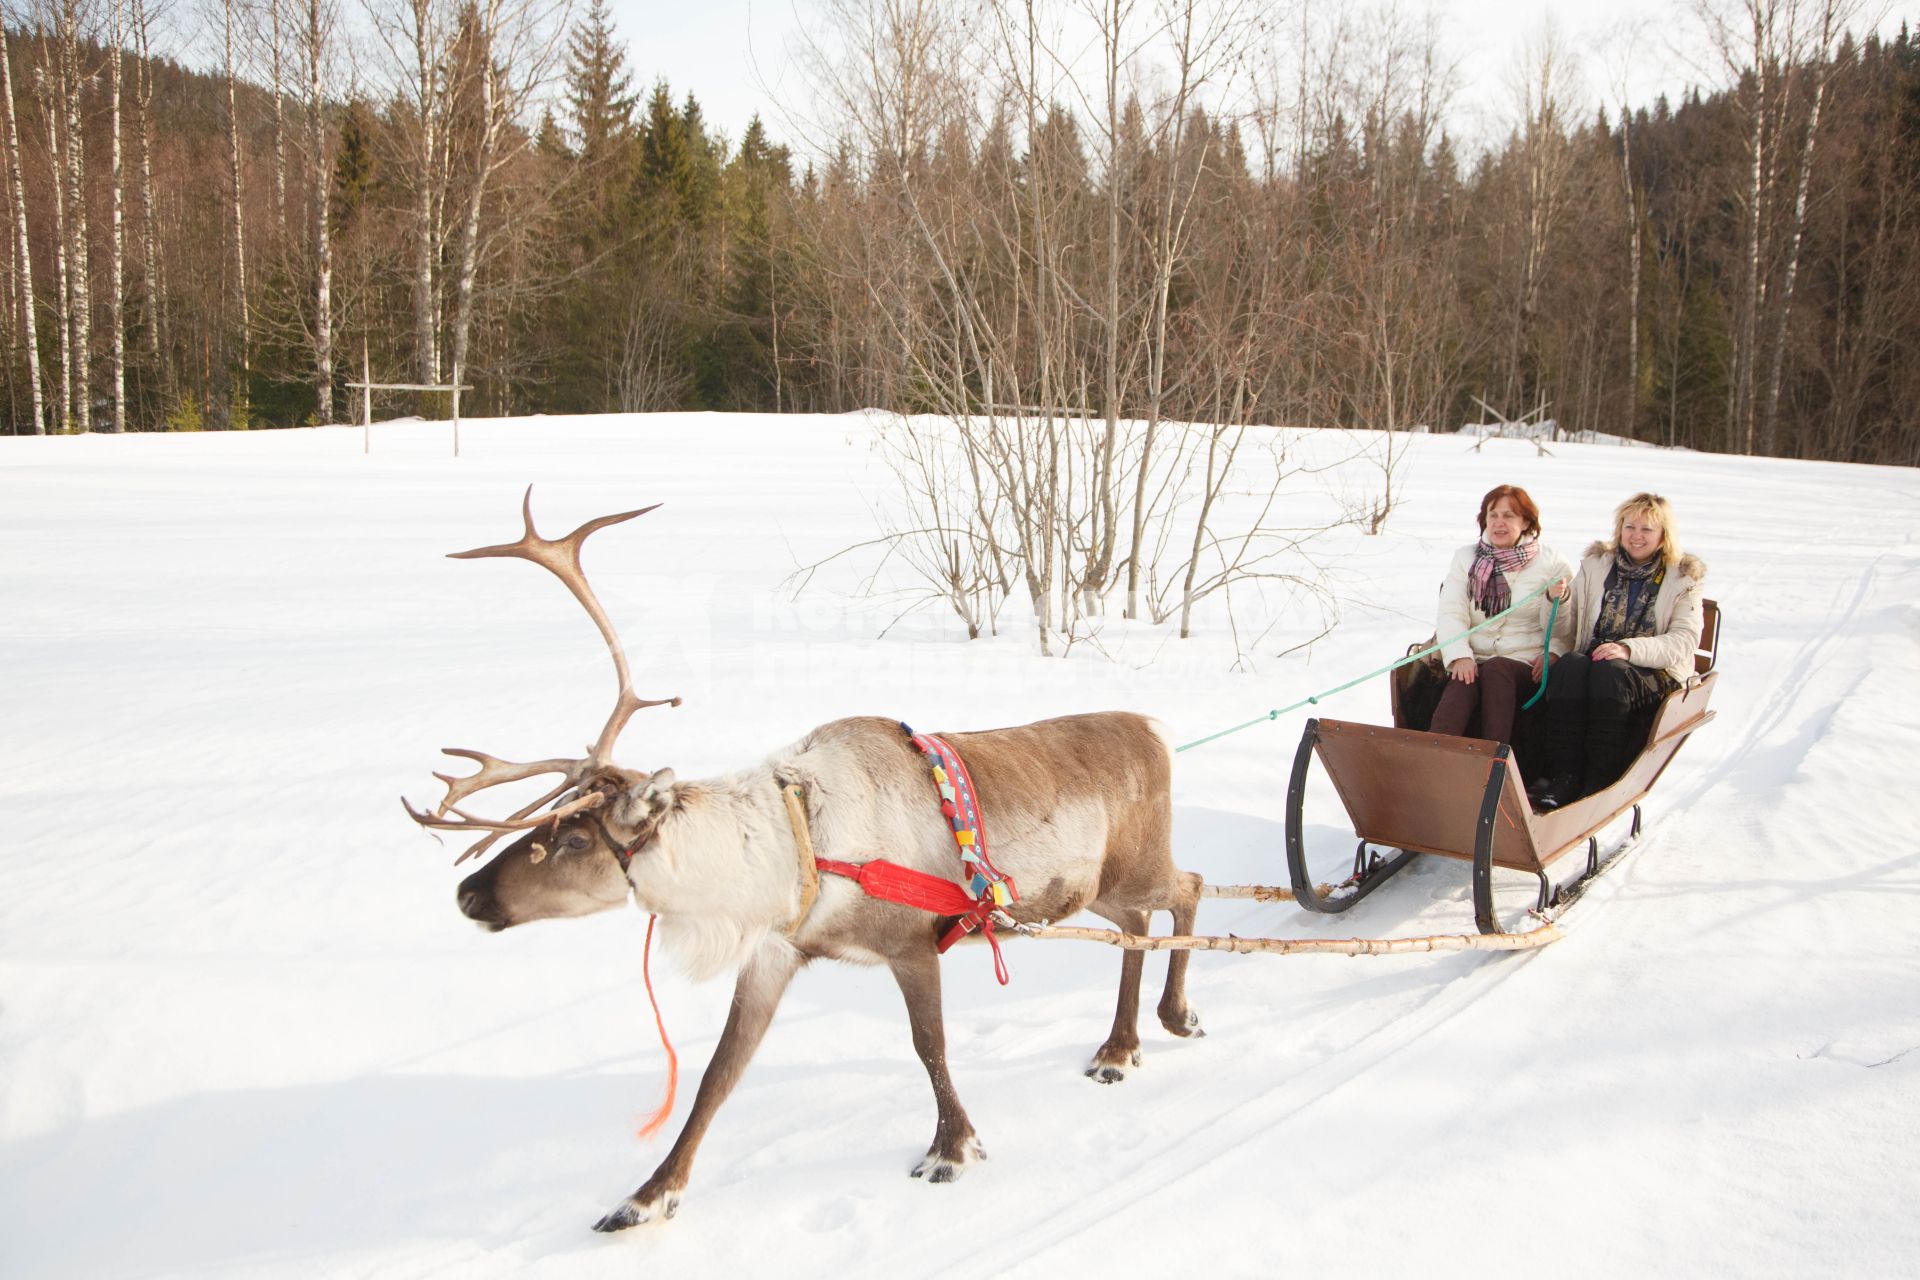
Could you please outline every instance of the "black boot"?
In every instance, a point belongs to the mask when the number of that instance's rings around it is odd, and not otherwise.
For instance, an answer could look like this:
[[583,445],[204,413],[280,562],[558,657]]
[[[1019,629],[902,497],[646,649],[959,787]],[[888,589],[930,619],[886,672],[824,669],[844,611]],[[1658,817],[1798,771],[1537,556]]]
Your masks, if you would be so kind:
[[1532,807],[1536,812],[1543,813],[1553,811],[1578,798],[1582,793],[1573,775],[1557,775],[1529,789],[1529,795]]

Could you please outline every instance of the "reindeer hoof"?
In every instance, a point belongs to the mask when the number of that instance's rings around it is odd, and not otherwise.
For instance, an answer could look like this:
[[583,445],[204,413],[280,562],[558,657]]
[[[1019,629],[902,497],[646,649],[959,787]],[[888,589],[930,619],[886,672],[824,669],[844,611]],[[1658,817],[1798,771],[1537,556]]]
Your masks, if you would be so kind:
[[672,1219],[678,1209],[679,1195],[661,1193],[642,1201],[638,1196],[630,1197],[596,1223],[593,1229],[597,1232],[612,1233],[656,1220]]
[[977,1139],[970,1138],[961,1144],[956,1154],[948,1157],[931,1150],[911,1171],[910,1177],[921,1178],[930,1183],[947,1183],[957,1180],[965,1171],[968,1165],[985,1159],[985,1153]]
[[1163,1013],[1161,1019],[1164,1028],[1175,1036],[1185,1038],[1200,1038],[1206,1036],[1199,1017],[1193,1010],[1189,1009],[1183,1012],[1170,1015]]
[[1137,1049],[1115,1052],[1103,1048],[1096,1056],[1085,1072],[1086,1076],[1102,1084],[1118,1083],[1126,1079],[1128,1067],[1138,1067],[1141,1063],[1141,1052]]

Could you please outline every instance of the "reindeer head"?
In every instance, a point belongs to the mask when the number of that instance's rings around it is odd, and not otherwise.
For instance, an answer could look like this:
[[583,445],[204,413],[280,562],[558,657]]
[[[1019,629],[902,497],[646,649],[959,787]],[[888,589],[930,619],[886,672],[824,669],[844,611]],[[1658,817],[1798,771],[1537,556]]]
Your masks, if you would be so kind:
[[456,898],[463,914],[495,932],[534,920],[589,915],[625,905],[630,889],[629,873],[640,875],[657,833],[660,820],[673,808],[673,772],[666,768],[651,774],[611,767],[586,782],[582,791],[603,796],[602,803],[556,819],[551,817],[513,842],[460,884]]
[[[525,833],[460,885],[457,899],[463,913],[496,931],[535,919],[585,915],[619,906],[627,900],[630,860],[650,841],[661,817],[671,807],[671,770],[651,774],[619,768],[610,758],[611,747],[634,712],[644,707],[680,704],[680,698],[642,700],[634,694],[622,645],[579,567],[580,546],[594,530],[644,514],[654,507],[594,519],[561,540],[544,540],[533,527],[530,486],[523,503],[525,532],[519,541],[452,554],[452,558],[515,557],[541,564],[561,579],[594,619],[613,658],[619,685],[614,709],[587,757],[516,763],[464,748],[444,748],[444,754],[476,762],[480,769],[462,778],[436,772],[448,792],[432,814],[418,811],[402,797],[408,815],[427,828],[484,832],[456,861],[456,865],[487,850],[505,834]],[[502,820],[480,818],[458,807],[468,797],[495,786],[549,774],[561,775],[553,789]]]

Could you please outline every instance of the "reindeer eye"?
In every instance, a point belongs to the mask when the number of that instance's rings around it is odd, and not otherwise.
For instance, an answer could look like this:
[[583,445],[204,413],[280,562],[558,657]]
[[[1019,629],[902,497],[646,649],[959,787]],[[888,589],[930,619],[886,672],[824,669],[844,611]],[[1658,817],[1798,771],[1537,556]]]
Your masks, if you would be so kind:
[[588,847],[588,838],[581,832],[572,832],[567,835],[563,842],[564,849],[571,852],[578,852]]

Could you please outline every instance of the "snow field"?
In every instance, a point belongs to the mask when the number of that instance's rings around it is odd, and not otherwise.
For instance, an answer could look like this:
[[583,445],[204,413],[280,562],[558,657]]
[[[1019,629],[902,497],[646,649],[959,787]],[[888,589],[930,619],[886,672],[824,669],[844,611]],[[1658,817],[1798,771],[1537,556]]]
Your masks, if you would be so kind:
[[[662,415],[465,422],[456,462],[442,422],[377,425],[368,456],[358,430],[0,441],[0,1260],[5,1277],[630,1276],[636,1267],[799,1276],[1075,1275],[1205,1269],[1223,1276],[1461,1274],[1524,1258],[1573,1274],[1903,1275],[1920,1252],[1909,1192],[1920,1183],[1920,863],[1913,779],[1920,738],[1920,475],[1894,470],[1568,445],[1411,438],[1404,503],[1380,538],[1343,530],[1315,546],[1344,599],[1338,630],[1308,652],[1271,656],[1311,620],[1270,602],[1277,628],[1242,672],[1217,607],[1192,642],[1116,622],[1064,659],[1042,660],[1011,609],[1000,638],[974,642],[932,610],[877,638],[901,602],[860,592],[874,559],[833,561],[797,600],[782,585],[794,569],[871,536],[892,484],[873,446],[878,419]],[[1514,481],[1541,501],[1548,540],[1570,558],[1609,529],[1613,504],[1643,487],[1669,495],[1725,613],[1715,722],[1690,740],[1651,799],[1641,846],[1585,898],[1565,940],[1537,954],[1369,958],[1197,955],[1188,986],[1209,1036],[1176,1042],[1143,1013],[1144,1066],[1113,1088],[1079,1075],[1110,1021],[1119,955],[1095,945],[1014,943],[1004,990],[978,947],[944,965],[950,1064],[991,1160],[943,1188],[905,1177],[930,1138],[934,1108],[886,973],[823,963],[799,976],[744,1082],[714,1123],[677,1219],[603,1239],[586,1229],[665,1154],[631,1135],[665,1080],[638,972],[643,919],[633,911],[482,936],[454,909],[452,855],[405,820],[396,798],[437,799],[442,744],[528,759],[578,751],[606,718],[613,676],[591,624],[567,594],[532,565],[447,561],[445,552],[513,538],[527,482],[544,533],[659,500],[662,510],[593,537],[585,566],[627,644],[639,693],[687,701],[636,715],[618,757],[692,778],[745,766],[828,718],[875,712],[938,732],[1114,707],[1152,713],[1185,742],[1375,668],[1430,631],[1433,588],[1488,486]],[[1281,882],[1284,778],[1305,717],[1295,714],[1181,755],[1175,773],[1176,861],[1216,882]],[[1300,937],[1470,930],[1466,867],[1428,859],[1340,918],[1245,902],[1207,902],[1200,930]],[[726,1014],[728,988],[655,971],[684,1074],[674,1132]],[[1375,473],[1352,461],[1288,483],[1294,510],[1319,513],[1365,492]],[[1336,798],[1318,775],[1306,818],[1316,865],[1338,874],[1353,850]],[[1384,681],[1330,699],[1326,715],[1385,721]],[[1352,452],[1353,438],[1285,436],[1297,456]],[[1501,901],[1518,913],[1532,886],[1510,876]]]

